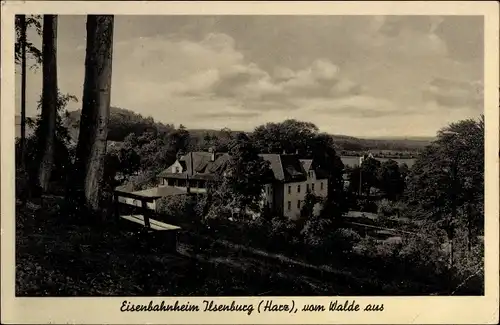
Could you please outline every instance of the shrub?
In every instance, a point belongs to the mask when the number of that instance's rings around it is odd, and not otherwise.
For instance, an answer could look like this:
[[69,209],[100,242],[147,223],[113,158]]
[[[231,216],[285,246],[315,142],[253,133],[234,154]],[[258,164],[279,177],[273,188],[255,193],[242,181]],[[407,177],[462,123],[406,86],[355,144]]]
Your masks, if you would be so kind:
[[377,213],[377,207],[376,203],[372,200],[368,199],[361,199],[363,200],[359,200],[357,204],[360,211],[365,212]]
[[377,214],[382,217],[391,217],[395,215],[396,213],[396,209],[393,203],[391,202],[387,199],[383,199],[377,203]]
[[128,182],[122,186],[122,190],[130,192],[138,191],[157,186],[156,175],[155,171],[147,171],[135,176],[131,176]]
[[16,168],[15,181],[15,189],[16,199],[22,199],[20,200],[27,198],[29,194],[29,187],[30,189],[29,179],[27,173],[25,173],[23,169],[19,168],[17,170]]
[[348,228],[337,228],[333,233],[330,240],[333,250],[339,251],[344,253],[352,251],[354,246],[360,242],[362,238],[357,232],[352,229]]
[[284,247],[292,243],[298,243],[299,241],[300,232],[296,222],[285,217],[274,217],[270,223],[269,236],[276,246],[280,247]]
[[303,236],[303,240],[305,244],[310,246],[314,248],[326,247],[327,245],[333,230],[333,222],[328,219],[321,219],[315,218],[307,221],[301,231],[301,235]]
[[200,202],[200,197],[196,196],[186,195],[175,195],[158,199],[156,203],[156,212],[158,213],[167,215],[171,217],[177,218],[194,223],[200,222],[203,210]]
[[433,273],[437,275],[441,274],[447,269],[447,255],[442,248],[439,242],[436,238],[417,236],[404,237],[398,256],[402,262],[408,265],[412,265],[414,269],[418,269],[420,274],[425,273],[430,276]]

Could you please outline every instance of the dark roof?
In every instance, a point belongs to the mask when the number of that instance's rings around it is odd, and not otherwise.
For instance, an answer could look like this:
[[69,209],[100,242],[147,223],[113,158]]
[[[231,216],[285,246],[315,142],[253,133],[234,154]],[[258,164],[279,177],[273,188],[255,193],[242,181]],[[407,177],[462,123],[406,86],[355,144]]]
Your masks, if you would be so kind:
[[202,174],[188,175],[188,174],[184,172],[180,173],[176,173],[166,172],[165,171],[161,173],[157,176],[164,178],[177,179],[184,179],[184,180],[189,178],[191,180],[214,180],[216,175],[212,174]]
[[280,155],[276,154],[260,154],[259,156],[263,157],[262,158],[270,163],[271,171],[272,169],[275,178],[280,181],[284,181],[285,178],[281,162]]
[[[215,174],[223,170],[230,158],[228,153],[216,154],[216,160],[211,162],[211,153],[207,152],[192,152],[183,156],[178,160],[184,168],[183,173],[172,173],[169,168],[160,173],[159,177],[182,179],[214,180]],[[259,156],[270,163],[270,168],[275,179],[282,182],[299,182],[307,179],[307,171],[314,167],[311,159],[299,159],[298,155],[290,154],[260,154]],[[324,173],[317,169],[317,177],[324,178]]]
[[182,179],[191,178],[189,179],[210,180],[214,179],[214,174],[222,170],[229,159],[229,155],[224,153],[216,154],[215,161],[211,160],[213,154],[206,152],[191,152],[181,157],[178,161],[183,168],[183,173],[173,173],[170,171],[170,167],[163,171],[157,176],[162,177]]
[[302,181],[307,179],[307,175],[297,155],[281,155],[280,158],[283,167],[285,178],[285,182],[296,181]]
[[305,180],[307,177],[304,169],[297,155],[290,155],[268,154],[261,154],[260,156],[265,160],[269,161],[276,180],[284,182],[301,181]]

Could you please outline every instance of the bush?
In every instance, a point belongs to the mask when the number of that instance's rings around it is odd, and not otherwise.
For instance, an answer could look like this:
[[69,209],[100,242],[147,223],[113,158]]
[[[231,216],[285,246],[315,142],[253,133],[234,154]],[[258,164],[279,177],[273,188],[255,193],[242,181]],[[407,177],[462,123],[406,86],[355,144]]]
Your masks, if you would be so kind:
[[359,211],[364,212],[378,213],[377,212],[377,205],[373,200],[367,199],[362,199],[357,202],[357,205],[359,209]]
[[352,252],[354,246],[360,242],[362,238],[357,232],[352,229],[348,228],[337,228],[333,233],[330,240],[334,250],[339,251],[345,253]]
[[296,222],[285,217],[276,217],[271,220],[270,224],[269,235],[270,239],[274,242],[274,245],[280,248],[285,248],[291,244],[295,244],[299,242],[300,230],[298,227]]
[[23,169],[19,168],[16,170],[15,179],[15,191],[16,199],[22,199],[20,200],[26,199],[29,195],[29,187],[30,189],[29,179],[27,173],[25,173]]
[[387,199],[383,199],[377,203],[377,214],[382,217],[391,217],[395,215],[396,213],[396,209],[393,203]]
[[202,210],[199,198],[194,196],[188,195],[173,195],[175,196],[162,197],[156,201],[156,212],[162,214],[172,217],[181,219],[183,221],[187,221],[193,223],[197,223],[201,222]]
[[405,265],[412,265],[413,270],[419,270],[416,272],[421,276],[439,275],[446,271],[447,265],[447,255],[436,238],[416,236],[411,236],[409,237],[403,238],[401,249],[399,252],[398,257]]
[[147,171],[135,176],[130,177],[129,181],[121,187],[123,191],[133,192],[142,190],[157,186],[156,173],[153,171]]

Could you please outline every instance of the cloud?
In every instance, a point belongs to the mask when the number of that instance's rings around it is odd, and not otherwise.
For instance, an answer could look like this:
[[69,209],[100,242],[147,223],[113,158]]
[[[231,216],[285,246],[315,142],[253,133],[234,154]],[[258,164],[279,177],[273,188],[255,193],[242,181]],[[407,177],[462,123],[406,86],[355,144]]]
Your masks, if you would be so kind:
[[311,105],[312,111],[324,114],[326,113],[335,116],[363,117],[365,118],[382,117],[392,115],[392,116],[397,115],[406,114],[407,112],[397,108],[394,103],[386,99],[362,95],[355,96],[337,99],[314,101]]
[[259,116],[260,114],[256,112],[234,111],[221,111],[219,112],[205,112],[197,114],[196,113],[196,117],[214,119],[222,119],[241,118],[251,118]]
[[436,16],[418,17],[420,16],[387,16],[382,20],[379,19],[379,28],[371,35],[372,41],[377,46],[386,48],[390,51],[413,57],[418,56],[443,56],[447,55],[448,51],[447,45],[435,31],[443,21],[442,17]]
[[472,109],[482,109],[483,105],[483,86],[482,82],[476,81],[453,80],[444,78],[436,78],[424,86],[423,91],[424,98],[428,100],[433,101],[442,106],[450,108],[457,108],[468,107]]
[[[184,124],[189,127],[204,128],[211,127],[249,130],[265,122],[294,118],[314,122],[324,131],[357,135],[410,133],[431,135],[448,121],[479,114],[482,107],[482,84],[476,81],[483,79],[483,22],[481,17],[395,16],[336,16],[116,16],[111,105],[127,108],[166,123]],[[62,92],[74,94],[81,98],[84,75],[85,35],[85,16],[61,16],[58,43],[59,84]],[[36,112],[36,104],[41,88],[41,71],[28,75],[28,115]],[[16,104],[19,113],[19,92],[16,92]],[[80,108],[81,102],[72,106]]]
[[[350,80],[342,78],[339,67],[326,59],[318,59],[314,61],[306,68],[295,70],[286,67],[276,68],[272,75],[253,62],[247,62],[233,47],[235,43],[228,35],[209,35],[201,43],[190,47],[207,46],[214,51],[213,55],[218,56],[218,51],[224,51],[228,53],[233,53],[236,59],[228,61],[226,65],[215,68],[211,65],[200,71],[201,67],[196,73],[166,86],[166,90],[178,96],[209,98],[217,97],[226,99],[237,100],[248,109],[254,109],[259,110],[268,109],[272,106],[276,109],[293,109],[298,107],[294,102],[298,99],[331,98],[358,95],[364,90],[362,86]],[[201,52],[208,52],[204,48]]]

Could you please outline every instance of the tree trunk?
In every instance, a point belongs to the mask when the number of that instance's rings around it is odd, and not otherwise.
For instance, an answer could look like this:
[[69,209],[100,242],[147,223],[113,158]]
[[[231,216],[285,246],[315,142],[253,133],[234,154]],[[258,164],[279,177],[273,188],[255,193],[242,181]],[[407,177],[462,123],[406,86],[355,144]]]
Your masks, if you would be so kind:
[[108,129],[107,125],[109,117],[112,67],[113,32],[114,16],[110,15],[87,15],[87,38],[85,68],[85,76],[79,136],[76,155],[75,178],[75,184],[85,202],[86,206],[94,212],[99,209],[102,179]]
[[26,71],[26,46],[27,36],[26,15],[20,15],[20,23],[21,33],[20,37],[21,55],[21,122],[20,120],[21,128],[21,137],[20,141],[21,153],[21,165],[25,171],[26,136],[26,78],[27,80]]
[[41,151],[39,174],[38,175],[40,187],[44,190],[48,189],[50,179],[53,167],[54,157],[54,148],[56,125],[58,89],[57,82],[57,65],[56,58],[57,36],[57,15],[44,15],[43,20],[43,76],[42,99],[42,106],[40,130],[39,147]]

